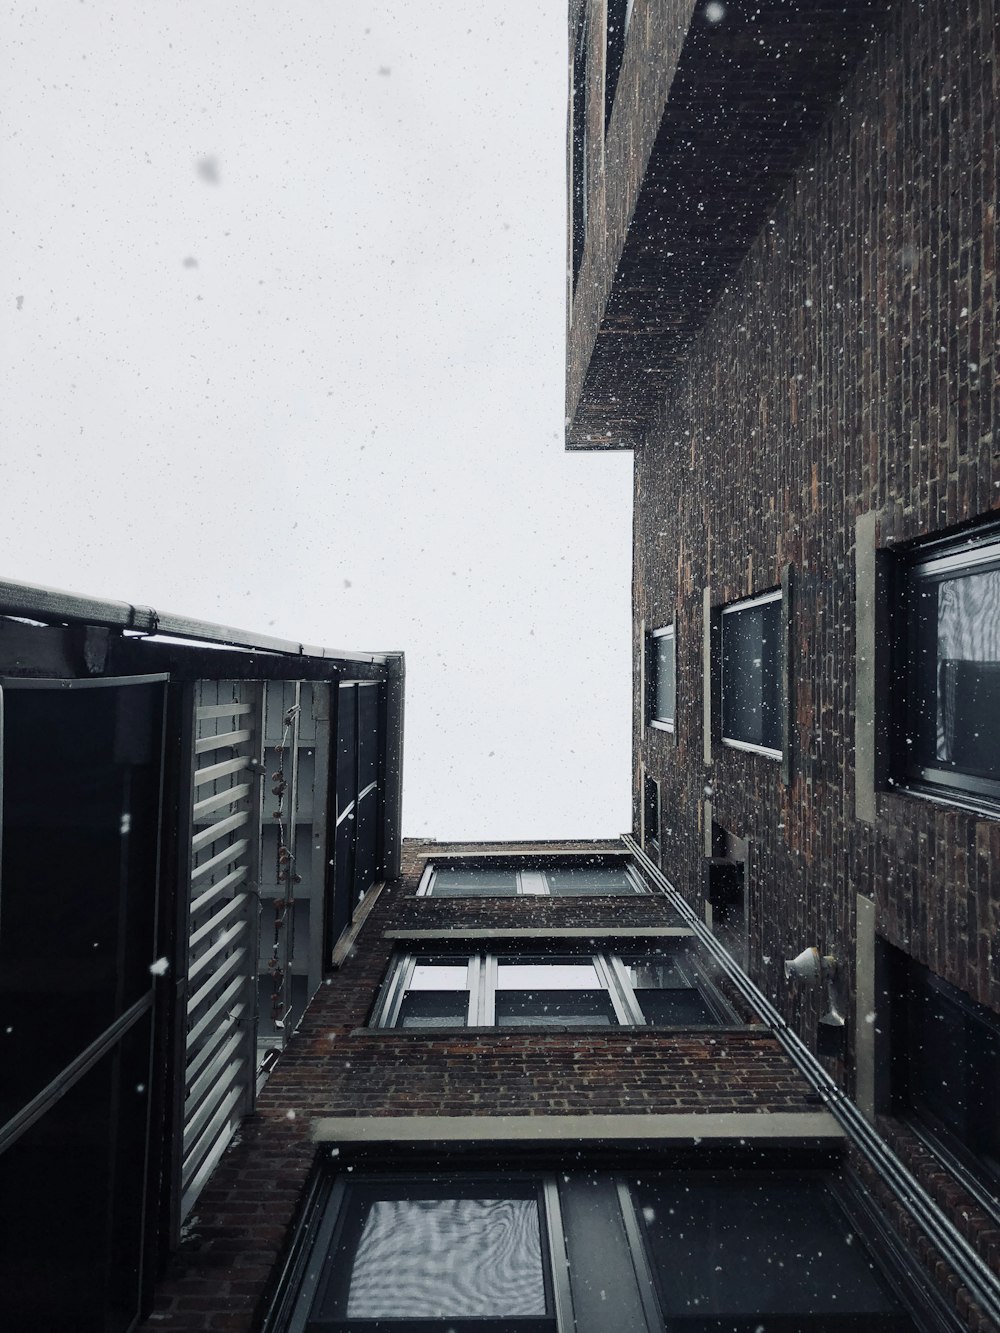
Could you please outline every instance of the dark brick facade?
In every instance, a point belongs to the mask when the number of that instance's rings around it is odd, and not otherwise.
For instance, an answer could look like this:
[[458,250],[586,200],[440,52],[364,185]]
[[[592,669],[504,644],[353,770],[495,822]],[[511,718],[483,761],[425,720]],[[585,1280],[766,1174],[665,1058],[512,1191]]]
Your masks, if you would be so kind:
[[[885,1111],[891,1027],[877,969],[883,942],[998,1013],[1000,1006],[1000,819],[894,788],[877,760],[873,793],[867,764],[887,722],[896,682],[875,672],[875,688],[855,670],[858,659],[887,659],[883,643],[872,644],[858,572],[921,538],[967,529],[1000,513],[1000,374],[996,315],[998,27],[996,0],[841,7],[711,6],[636,0],[614,115],[601,136],[603,6],[588,4],[586,236],[580,275],[569,302],[567,447],[634,446],[634,833],[642,833],[645,775],[660,782],[660,859],[666,874],[700,911],[708,857],[734,845],[745,858],[750,974],[813,1048],[827,995],[785,982],[781,962],[812,943],[838,959],[837,996],[847,1020],[846,1047],[826,1066],[848,1092]],[[788,740],[783,761],[705,741],[706,612],[782,586],[788,627]],[[883,1114],[878,1124],[991,1267],[997,1268],[997,1224],[900,1122]],[[676,730],[644,727],[646,633],[676,624]],[[927,1242],[902,1226],[921,1255]]]
[[[427,856],[435,851],[490,850],[482,844],[440,846],[406,843],[403,855],[404,879],[384,887],[347,961],[321,988],[259,1098],[258,1106],[201,1196],[145,1328],[197,1333],[211,1329],[252,1330],[259,1327],[302,1208],[303,1192],[318,1151],[309,1136],[313,1120],[327,1116],[370,1117],[623,1114],[817,1112],[818,1099],[766,1029],[753,1026],[709,1032],[594,1031],[457,1031],[446,1033],[371,1029],[366,1026],[395,945],[385,932],[408,927],[461,932],[470,927],[495,929],[498,939],[511,929],[584,926],[617,929],[673,923],[673,915],[661,897],[459,900],[413,897]],[[519,844],[514,851],[581,848],[585,844]],[[605,851],[615,844],[588,844]]]
[[[995,8],[985,3],[906,6],[868,55],[800,173],[709,319],[635,461],[635,570],[636,662],[639,627],[677,620],[678,728],[676,739],[649,730],[634,756],[663,782],[663,863],[680,888],[699,893],[704,855],[701,821],[707,784],[718,824],[750,841],[751,971],[770,995],[785,995],[780,960],[810,942],[852,960],[855,892],[875,897],[879,933],[982,1002],[1000,1009],[1000,823],[887,790],[879,794],[874,826],[856,821],[854,807],[855,518],[869,510],[879,514],[878,542],[885,547],[1000,509],[1000,449],[997,445],[996,276]],[[793,568],[793,760],[789,786],[772,760],[716,746],[710,771],[702,762],[702,589],[719,605],[778,586],[785,564]],[[807,1037],[817,1015],[806,1012],[801,1031]],[[637,678],[635,732],[640,730]]]
[[[639,199],[628,235],[590,236],[571,313],[567,382],[569,448],[634,442],[634,827],[640,832],[644,773],[660,781],[662,864],[667,875],[700,911],[706,872],[706,822],[745,844],[750,974],[813,1047],[825,996],[784,981],[781,961],[813,943],[839,960],[838,988],[848,1023],[846,1050],[827,1067],[852,1096],[859,1090],[861,1061],[881,1076],[890,1056],[883,995],[876,995],[871,951],[858,953],[858,896],[873,904],[876,940],[891,944],[995,1013],[1000,1005],[1000,819],[877,784],[870,814],[858,818],[864,777],[855,748],[860,709],[856,659],[869,650],[858,620],[857,523],[868,523],[885,557],[914,541],[1000,514],[1000,374],[996,310],[998,27],[996,0],[885,6],[852,74],[743,246],[742,258],[720,285],[705,276],[700,315],[671,335],[665,318],[675,280],[659,230],[671,188],[686,203],[693,170],[668,152],[672,102],[697,61],[699,10],[676,58],[678,10],[636,2],[638,25],[622,68],[631,124],[613,120],[589,186],[598,201],[587,223],[600,228],[603,199]],[[711,609],[785,585],[788,591],[790,708],[786,763],[713,743],[705,756],[705,595]],[[882,1129],[995,1270],[998,1228],[898,1120],[881,1118]],[[674,734],[644,726],[643,631],[676,623],[677,722]],[[737,73],[720,87],[736,126],[761,127],[752,93]],[[641,72],[662,48],[677,65],[666,105]],[[760,154],[760,174],[781,182],[788,160],[777,137]],[[775,6],[762,5],[760,45],[780,50],[781,22]],[[722,219],[702,230],[706,275],[716,265]],[[895,684],[890,675],[874,698],[875,728],[885,724]],[[607,354],[630,331],[649,365]],[[621,144],[639,145],[648,158],[639,190]],[[854,1013],[859,980],[872,986],[873,1014]],[[600,66],[588,70],[588,98],[601,103]],[[720,150],[712,165],[729,167],[737,133]],[[636,254],[647,267],[636,281]]]

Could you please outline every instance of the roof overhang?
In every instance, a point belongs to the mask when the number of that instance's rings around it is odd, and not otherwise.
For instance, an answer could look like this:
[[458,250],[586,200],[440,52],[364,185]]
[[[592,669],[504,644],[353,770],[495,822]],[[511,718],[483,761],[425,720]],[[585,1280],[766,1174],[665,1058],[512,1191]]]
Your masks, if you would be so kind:
[[[618,259],[606,254],[610,282],[591,351],[575,345],[571,320],[567,444],[570,449],[627,448],[637,442],[725,285],[766,223],[776,199],[790,185],[808,149],[870,42],[894,7],[894,0],[808,0],[729,0],[714,6],[699,0],[687,29]],[[657,60],[658,32],[633,20],[628,41],[648,45],[623,67],[623,79],[630,68],[642,84],[641,64]],[[605,298],[585,263],[577,286],[591,285],[582,300]],[[626,117],[613,117],[610,129],[621,136],[630,133]],[[617,145],[605,144],[605,160],[613,167]]]

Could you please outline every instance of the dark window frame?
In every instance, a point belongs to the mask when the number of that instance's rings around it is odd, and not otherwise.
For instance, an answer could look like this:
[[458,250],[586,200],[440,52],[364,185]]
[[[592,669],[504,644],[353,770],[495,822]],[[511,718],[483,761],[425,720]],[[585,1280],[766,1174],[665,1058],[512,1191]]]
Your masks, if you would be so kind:
[[[648,635],[647,665],[647,697],[646,704],[647,722],[650,727],[670,733],[675,733],[677,722],[677,676],[676,619],[667,625],[651,630]],[[663,641],[669,643],[669,659],[672,676],[673,696],[673,708],[670,717],[657,712],[660,674],[660,645]]]
[[662,864],[662,793],[660,781],[643,768],[642,775],[641,840],[644,848],[658,866]]
[[633,0],[608,0],[607,6],[605,40],[605,55],[604,128],[606,136],[609,127],[625,52],[626,41],[632,13]]
[[[385,769],[385,740],[388,728],[387,691],[383,683],[349,679],[332,684],[333,701],[331,727],[332,778],[328,795],[327,826],[331,833],[332,860],[328,869],[324,897],[324,958],[328,961],[341,938],[348,932],[366,893],[381,881],[385,872],[385,802],[388,784]],[[374,709],[374,727],[366,730],[362,724],[371,712],[370,701]]]
[[[511,1170],[503,1170],[493,1153],[471,1153],[465,1163],[434,1158],[392,1167],[386,1170],[366,1159],[357,1173],[333,1175],[328,1168],[318,1168],[312,1199],[266,1326],[267,1333],[352,1333],[368,1324],[326,1320],[312,1316],[337,1265],[337,1254],[354,1193],[383,1193],[392,1198],[413,1197],[476,1197],[496,1183],[496,1197],[537,1197],[547,1307],[551,1310],[534,1325],[564,1333],[576,1326],[598,1327],[607,1309],[603,1303],[610,1288],[619,1307],[624,1299],[627,1327],[659,1330],[665,1325],[657,1292],[658,1280],[638,1204],[643,1183],[676,1187],[719,1179],[723,1160],[732,1159],[723,1182],[734,1189],[785,1182],[794,1189],[817,1184],[855,1236],[876,1275],[875,1283],[898,1307],[895,1313],[841,1317],[832,1309],[791,1317],[795,1327],[830,1333],[866,1326],[879,1333],[905,1328],[923,1333],[958,1333],[962,1325],[895,1233],[873,1209],[853,1173],[811,1154],[797,1167],[771,1153],[751,1166],[745,1152],[727,1151],[717,1164],[700,1164],[691,1157],[624,1163],[600,1154],[587,1165],[556,1151],[545,1165],[514,1158]],[[408,1333],[415,1328],[455,1328],[460,1333],[476,1328],[489,1333],[496,1321],[444,1319],[437,1321],[380,1321],[377,1326]],[[692,1321],[692,1330],[755,1328],[760,1315]],[[506,1333],[533,1328],[529,1320],[496,1322]]]
[[[973,773],[938,757],[939,668],[936,608],[931,608],[932,630],[920,623],[928,618],[927,590],[957,577],[1000,570],[1000,523],[992,522],[969,531],[953,533],[922,541],[888,559],[883,553],[884,593],[889,602],[890,637],[889,670],[881,672],[880,681],[888,696],[885,700],[889,766],[888,787],[949,802],[997,817],[1000,813],[1000,780]],[[905,687],[890,689],[890,683],[901,681]],[[995,739],[1000,747],[1000,726]]]
[[[583,993],[604,995],[614,1020],[600,1026],[601,1032],[618,1029],[708,1030],[742,1026],[737,1014],[710,978],[692,945],[693,935],[653,940],[620,940],[602,949],[574,949],[571,941],[525,941],[521,948],[485,946],[477,950],[461,949],[450,951],[445,940],[417,951],[412,949],[394,953],[368,1023],[374,1029],[432,1033],[455,1028],[478,1030],[513,1029],[524,1025],[515,1022],[497,1023],[496,1000],[500,991],[498,967],[512,963],[544,963],[551,959],[554,965],[574,959],[593,965],[598,985],[582,989]],[[645,1017],[641,997],[643,990],[660,990],[635,985],[628,976],[629,958],[676,954],[675,964],[684,984],[665,989],[696,993],[709,1016],[708,1021],[659,1023]],[[399,1021],[407,996],[422,993],[409,985],[416,966],[425,964],[467,966],[464,988],[447,988],[449,994],[467,994],[464,1022],[402,1025]],[[557,1014],[550,1023],[526,1020],[527,1027],[560,1029],[568,1024]],[[577,987],[552,988],[552,995],[570,996]],[[570,1024],[574,1029],[596,1026],[585,1022]],[[425,994],[439,994],[430,989]]]
[[571,180],[571,279],[574,292],[582,264],[587,225],[587,128],[586,124],[587,106],[587,47],[589,28],[585,3],[574,45],[571,72],[570,106],[571,112],[571,158],[570,162]]
[[[719,739],[724,747],[756,754],[779,761],[784,761],[788,744],[787,731],[788,692],[786,667],[788,640],[786,629],[786,597],[784,588],[778,587],[752,597],[726,604],[718,609],[718,717]],[[760,744],[726,734],[726,620],[758,607],[777,603],[779,608],[778,617],[779,629],[771,663],[775,678],[777,723],[781,740],[779,747]],[[766,670],[762,662],[762,673]]]
[[[920,1088],[920,1058],[916,1047],[922,1043],[921,1004],[936,1002],[946,1008],[961,1027],[968,1059],[962,1061],[963,1081],[983,1074],[987,1058],[982,1054],[988,1043],[1000,1049],[1000,1016],[907,955],[882,940],[880,948],[890,1005],[889,1042],[890,1084],[887,1109],[908,1122],[944,1165],[980,1198],[982,1185],[986,1191],[984,1206],[1000,1221],[1000,1151],[996,1156],[982,1151],[982,1125],[992,1123],[996,1103],[986,1094],[982,1108],[966,1107],[964,1134],[945,1122]],[[1000,1082],[1000,1054],[998,1050],[995,1080]],[[950,1041],[949,1050],[955,1050],[956,1042]],[[959,1096],[968,1095],[964,1086]]]
[[[522,857],[502,856],[469,856],[429,859],[424,866],[415,896],[460,898],[592,896],[598,898],[617,896],[646,896],[652,891],[628,854],[611,852]],[[545,872],[559,870],[585,870],[598,871],[602,869],[614,871],[622,869],[632,886],[632,894],[619,894],[597,889],[586,895],[565,895],[553,893],[544,880]],[[515,873],[517,880],[514,892],[503,890],[444,895],[433,893],[437,872],[443,868],[470,870],[494,870]],[[522,876],[533,878],[529,884]]]

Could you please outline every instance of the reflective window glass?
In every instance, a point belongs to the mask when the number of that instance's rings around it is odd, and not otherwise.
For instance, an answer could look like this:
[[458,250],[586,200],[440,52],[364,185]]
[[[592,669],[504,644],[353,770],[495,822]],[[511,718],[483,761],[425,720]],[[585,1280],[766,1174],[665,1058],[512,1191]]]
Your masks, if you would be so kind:
[[937,784],[977,795],[1000,797],[1000,542],[996,543],[941,554],[904,568],[907,614],[905,645],[906,660],[899,674],[906,683],[903,729],[896,749],[900,777]]
[[543,871],[551,896],[572,896],[594,894],[614,896],[634,894],[638,890],[624,868],[602,867],[566,867]]
[[781,641],[781,601],[779,596],[773,600],[724,611],[722,615],[722,735],[724,739],[780,752],[782,743]]
[[462,990],[468,987],[468,964],[464,960],[457,964],[450,960],[424,959],[416,962],[407,988],[413,990]]
[[543,990],[592,989],[599,988],[600,982],[592,960],[570,956],[559,958],[524,958],[508,962],[500,960],[498,964],[498,988]]
[[432,896],[446,897],[451,896],[462,897],[480,894],[492,896],[514,896],[517,892],[517,871],[459,867],[435,866],[430,892]]
[[[633,1184],[634,1201],[654,1273],[657,1292],[668,1327],[686,1328],[690,1319],[696,1328],[752,1327],[757,1319],[767,1328],[799,1327],[787,1321],[834,1312],[840,1317],[867,1316],[877,1320],[900,1309],[840,1207],[822,1180],[783,1177],[744,1179],[675,1176]],[[722,1324],[721,1319],[750,1319],[750,1324]]]
[[674,722],[676,695],[675,666],[675,641],[674,632],[671,628],[668,632],[656,634],[653,639],[655,655],[655,664],[654,717],[659,720],[670,723]]
[[493,1320],[550,1316],[539,1202],[534,1190],[528,1197],[472,1196],[473,1183],[449,1193],[445,1185],[432,1197],[413,1197],[429,1191],[368,1187],[349,1189],[340,1243],[332,1259],[330,1277],[316,1313],[319,1318],[357,1320],[485,1320],[484,1328],[494,1328]]

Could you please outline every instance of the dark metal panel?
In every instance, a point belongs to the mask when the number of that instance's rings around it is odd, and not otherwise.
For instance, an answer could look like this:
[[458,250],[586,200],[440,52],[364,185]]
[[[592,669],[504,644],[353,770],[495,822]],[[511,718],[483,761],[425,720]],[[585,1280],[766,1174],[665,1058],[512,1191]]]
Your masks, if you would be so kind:
[[402,653],[388,659],[389,678],[385,689],[384,766],[380,786],[382,797],[382,858],[383,874],[386,879],[396,879],[400,872],[405,675],[405,659]]
[[304,657],[292,658],[275,653],[175,644],[138,636],[121,637],[113,637],[109,646],[108,670],[129,671],[152,670],[167,671],[176,679],[192,681],[202,679],[251,680],[285,679],[314,680],[384,680],[388,671],[384,663],[369,660]]
[[105,601],[36,585],[14,583],[0,580],[0,614],[13,615],[59,623],[83,623],[222,644],[288,655],[361,663],[384,664],[386,655],[316,647],[246,631],[122,602]]

